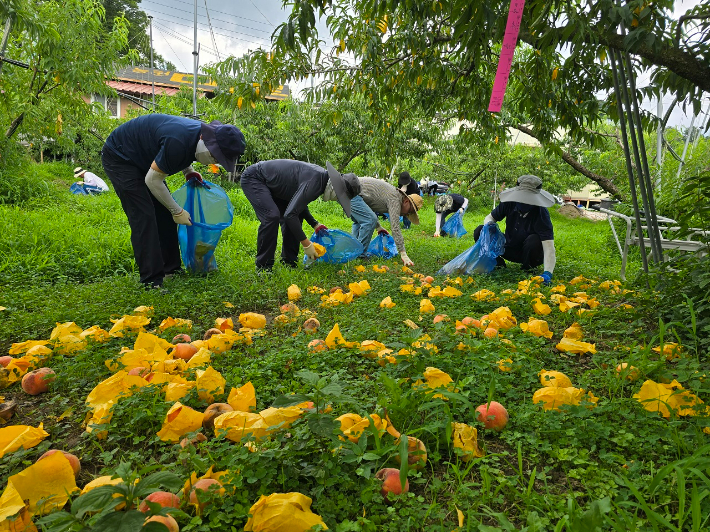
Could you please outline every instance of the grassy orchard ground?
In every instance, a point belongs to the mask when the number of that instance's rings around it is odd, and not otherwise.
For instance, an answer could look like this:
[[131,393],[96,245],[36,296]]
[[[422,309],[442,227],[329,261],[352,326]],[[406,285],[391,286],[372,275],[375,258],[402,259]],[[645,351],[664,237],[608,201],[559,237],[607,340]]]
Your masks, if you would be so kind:
[[[263,493],[298,491],[313,498],[313,509],[335,530],[452,530],[457,524],[456,507],[466,514],[464,529],[476,530],[479,523],[511,530],[504,516],[518,527],[545,530],[568,518],[568,530],[593,530],[594,516],[632,517],[637,495],[678,526],[679,479],[674,471],[650,493],[651,480],[665,464],[675,463],[689,478],[687,458],[709,441],[702,431],[708,420],[689,418],[667,420],[644,410],[632,396],[646,377],[658,381],[675,378],[707,400],[708,388],[697,377],[709,369],[689,344],[684,359],[668,364],[649,349],[658,343],[652,294],[615,295],[594,287],[586,291],[603,302],[594,315],[577,316],[554,309],[546,319],[555,335],[551,341],[525,334],[517,327],[505,334],[518,347],[515,351],[497,339],[465,337],[468,353],[455,349],[462,337],[454,334],[453,322],[432,325],[433,313],[419,321],[419,296],[400,293],[401,261],[387,261],[389,273],[355,272],[355,266],[315,266],[309,270],[276,268],[272,275],[256,275],[253,265],[257,220],[240,190],[231,189],[236,218],[216,251],[220,271],[205,277],[183,276],[167,281],[168,295],[141,290],[134,271],[127,223],[114,194],[89,198],[56,193],[45,206],[38,203],[19,208],[0,207],[5,226],[0,242],[0,306],[0,349],[6,350],[12,342],[47,338],[56,322],[74,321],[84,329],[94,324],[110,329],[110,321],[141,305],[154,306],[153,326],[169,316],[193,320],[193,339],[215,324],[214,319],[256,310],[273,319],[286,299],[286,288],[294,282],[304,291],[299,306],[317,312],[322,339],[336,322],[347,340],[379,340],[395,350],[407,346],[424,332],[440,350],[382,368],[353,350],[339,349],[312,355],[305,346],[314,337],[296,333],[297,325],[279,328],[269,323],[265,337],[212,359],[212,366],[227,379],[227,390],[251,381],[256,389],[258,411],[267,407],[279,396],[292,393],[313,394],[315,389],[302,370],[318,374],[342,389],[328,398],[336,416],[348,412],[382,414],[385,407],[398,430],[425,441],[430,459],[423,472],[409,472],[410,494],[390,506],[383,501],[373,474],[382,467],[397,467],[393,439],[385,436],[378,447],[371,433],[357,447],[320,433],[308,416],[278,434],[257,454],[227,440],[212,439],[193,452],[160,441],[156,435],[170,406],[150,386],[118,403],[105,441],[85,433],[81,425],[86,413],[84,399],[96,384],[110,375],[103,361],[117,356],[121,346],[133,346],[132,337],[91,346],[74,357],[56,357],[48,363],[58,374],[51,392],[32,398],[15,386],[1,393],[21,403],[13,424],[43,424],[51,436],[34,448],[0,458],[0,486],[51,447],[79,455],[83,468],[77,483],[81,487],[97,475],[113,473],[120,462],[130,462],[136,469],[155,463],[183,476],[209,469],[240,471],[232,480],[237,489],[199,518],[191,508],[179,520],[182,530],[241,530],[249,508]],[[563,283],[578,275],[604,280],[617,278],[620,262],[606,223],[566,219],[553,212],[558,262],[554,279]],[[466,214],[464,222],[470,233],[460,240],[430,238],[434,228],[433,200],[426,199],[421,224],[403,233],[416,272],[433,275],[443,264],[473,244],[472,231],[490,209],[482,207]],[[483,287],[498,293],[526,278],[516,265],[462,286],[463,297],[432,300],[437,311],[457,319],[480,316],[507,304],[520,324],[532,315],[529,297],[483,303],[468,296]],[[545,412],[531,401],[542,369],[565,372],[575,385],[601,398],[595,410],[575,406],[562,412]],[[486,457],[466,465],[451,450],[446,429],[452,420],[477,426]],[[450,374],[461,392],[445,403],[412,390],[411,384],[430,365]],[[320,308],[320,296],[306,292],[313,285],[328,289],[365,278],[373,290],[344,307]],[[487,400],[492,389],[493,398],[507,407],[511,420],[503,433],[491,433],[475,422],[474,408]],[[553,347],[575,319],[583,325],[585,341],[596,343],[597,354],[583,357],[558,353]],[[335,204],[317,203],[312,213],[329,227],[350,227]],[[639,368],[645,377],[635,384],[617,380],[613,369],[622,359]],[[207,406],[191,393],[183,402],[201,411]],[[495,362],[512,357],[513,372],[500,372]],[[379,309],[378,303],[388,295],[398,304],[393,309]],[[710,508],[694,494],[698,509],[707,517]],[[689,486],[682,512],[688,514],[692,498]],[[411,318],[422,327],[414,332],[402,322]],[[710,486],[695,478],[700,492]],[[179,330],[160,334],[169,339]],[[635,529],[629,523],[618,530]]]

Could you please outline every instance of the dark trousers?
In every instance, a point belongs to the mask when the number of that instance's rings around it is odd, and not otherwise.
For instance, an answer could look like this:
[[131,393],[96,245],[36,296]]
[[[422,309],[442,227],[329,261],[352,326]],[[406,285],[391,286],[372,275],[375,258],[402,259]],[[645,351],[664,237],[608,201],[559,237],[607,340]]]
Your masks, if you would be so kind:
[[[290,201],[274,198],[268,186],[256,177],[242,174],[241,183],[242,190],[252,206],[260,223],[257,236],[257,248],[256,265],[257,269],[269,269],[273,267],[277,243],[279,225],[282,233],[282,245],[281,260],[285,265],[296,266],[299,250],[300,239],[290,231],[283,217]],[[305,212],[298,217],[303,222]]]
[[145,183],[146,169],[140,169],[121,158],[110,150],[106,149],[102,153],[102,165],[118,196],[131,228],[131,241],[140,276],[140,281],[147,285],[161,285],[165,275],[181,269],[181,260],[176,225],[169,210],[164,207],[150,192]]
[[[517,246],[513,247],[506,243],[504,255],[497,257],[497,266],[505,266],[505,260],[521,264],[523,270],[529,270],[543,264],[544,254],[540,237],[536,234],[529,234],[523,242],[522,246]],[[479,225],[474,231],[474,240],[478,241],[483,225]]]

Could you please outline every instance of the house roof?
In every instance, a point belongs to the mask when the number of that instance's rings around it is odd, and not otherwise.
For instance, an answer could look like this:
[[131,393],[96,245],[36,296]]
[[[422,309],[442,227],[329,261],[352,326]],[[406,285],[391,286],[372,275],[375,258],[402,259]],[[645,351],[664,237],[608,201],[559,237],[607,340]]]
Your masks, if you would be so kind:
[[[112,80],[106,83],[115,88],[114,83],[126,82],[133,85],[134,91],[143,94],[151,94],[153,82],[156,87],[156,94],[174,95],[182,87],[193,87],[193,75],[176,71],[153,69],[152,74],[150,68],[138,66],[124,68],[118,71]],[[218,84],[205,76],[198,76],[197,88],[206,93],[208,97],[214,93]],[[285,100],[291,94],[288,85],[281,85],[264,99],[271,100]],[[166,88],[165,92],[158,92],[158,87]],[[138,86],[148,87],[147,91],[143,89]],[[117,89],[121,91],[130,89]]]
[[[147,84],[123,81],[107,80],[107,85],[117,90],[118,91],[140,95],[151,94],[152,92],[152,84]],[[164,87],[156,85],[155,90],[156,95],[163,95],[172,96],[178,93],[180,89],[169,87]]]

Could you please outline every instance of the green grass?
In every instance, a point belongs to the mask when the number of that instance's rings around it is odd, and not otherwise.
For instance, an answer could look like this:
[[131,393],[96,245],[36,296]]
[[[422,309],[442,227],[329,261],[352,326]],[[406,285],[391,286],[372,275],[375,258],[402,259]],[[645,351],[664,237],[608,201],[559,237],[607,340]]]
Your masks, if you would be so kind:
[[[193,339],[214,325],[215,319],[252,311],[264,313],[270,322],[263,337],[212,358],[212,366],[226,378],[228,390],[250,381],[255,385],[259,411],[293,392],[333,406],[333,414],[309,414],[262,445],[259,453],[218,437],[188,451],[160,441],[156,435],[170,406],[152,386],[118,402],[105,441],[84,432],[85,398],[98,382],[112,375],[103,361],[117,357],[121,347],[134,344],[131,336],[93,345],[71,357],[54,356],[48,363],[58,374],[51,393],[31,398],[14,385],[1,393],[19,402],[15,424],[43,424],[51,436],[36,447],[0,457],[0,486],[50,447],[73,452],[82,460],[79,487],[100,474],[112,474],[123,461],[123,471],[157,465],[185,479],[192,471],[229,470],[234,491],[200,517],[188,506],[178,518],[182,530],[242,530],[250,507],[264,493],[299,491],[313,498],[313,508],[333,530],[450,531],[457,527],[456,507],[465,513],[464,530],[707,530],[710,511],[707,417],[664,418],[644,410],[633,397],[645,379],[666,382],[675,379],[707,401],[710,391],[702,376],[710,370],[706,360],[690,341],[681,360],[661,361],[649,347],[659,344],[656,295],[630,283],[631,294],[611,294],[594,286],[586,290],[603,303],[592,316],[554,311],[547,317],[553,340],[534,337],[516,327],[505,333],[516,348],[497,340],[455,334],[453,321],[432,325],[432,315],[419,316],[419,296],[399,292],[403,274],[398,260],[386,261],[389,273],[355,272],[355,263],[342,266],[315,265],[308,270],[276,267],[272,275],[256,275],[253,264],[257,221],[239,188],[229,187],[236,217],[217,250],[218,271],[206,276],[181,276],[167,281],[168,295],[144,291],[137,282],[127,223],[114,194],[87,198],[57,193],[51,203],[0,208],[6,229],[0,237],[0,306],[0,349],[23,340],[48,338],[55,324],[74,320],[83,329],[95,324],[109,330],[111,321],[144,304],[154,307],[150,329],[169,316],[193,320]],[[556,282],[565,283],[579,275],[600,280],[616,278],[621,264],[606,221],[568,220],[552,212],[557,252]],[[332,417],[347,413],[388,415],[398,429],[425,442],[429,460],[424,471],[409,471],[410,493],[390,504],[381,497],[374,473],[382,467],[397,467],[398,446],[390,436],[379,438],[369,431],[355,444],[338,440]],[[322,339],[336,322],[348,341],[379,340],[397,352],[426,332],[438,348],[384,367],[348,348],[312,354],[306,347],[312,337],[298,332],[298,323],[279,328],[272,323],[292,282],[301,287],[304,296],[298,305],[316,312],[322,326],[316,337]],[[460,286],[464,296],[432,300],[438,312],[457,319],[480,316],[506,304],[520,323],[533,316],[529,296],[506,298],[500,293],[527,278],[516,264]],[[431,238],[434,228],[433,201],[426,199],[421,225],[403,232],[414,270],[427,276],[473,244],[472,231],[488,211],[467,212],[464,222],[470,233],[460,240]],[[563,371],[578,386],[601,398],[595,409],[579,406],[548,413],[532,403],[542,369]],[[466,463],[452,450],[448,428],[451,420],[477,426],[486,457]],[[373,290],[349,304],[325,309],[307,286],[328,289],[365,278]],[[447,392],[448,401],[433,398],[412,386],[428,367],[436,367],[452,376],[457,392]],[[493,398],[507,406],[511,421],[502,433],[486,432],[475,420],[475,407]],[[586,341],[596,343],[596,355],[566,355],[554,349],[564,330],[576,320],[583,326]],[[314,203],[314,216],[329,227],[350,228],[336,204]],[[636,384],[618,380],[613,369],[622,359],[638,367],[643,376]],[[694,337],[689,323],[664,324],[664,341]],[[502,297],[496,302],[474,301],[469,295],[485,287]],[[182,402],[201,411],[207,405],[192,391]],[[500,372],[497,360],[512,358],[513,372]],[[388,295],[398,304],[392,309],[380,309],[377,304]],[[413,331],[402,322],[412,318],[421,328]],[[631,263],[630,279],[640,265]],[[177,331],[158,333],[168,339]],[[456,348],[463,339],[468,351]]]

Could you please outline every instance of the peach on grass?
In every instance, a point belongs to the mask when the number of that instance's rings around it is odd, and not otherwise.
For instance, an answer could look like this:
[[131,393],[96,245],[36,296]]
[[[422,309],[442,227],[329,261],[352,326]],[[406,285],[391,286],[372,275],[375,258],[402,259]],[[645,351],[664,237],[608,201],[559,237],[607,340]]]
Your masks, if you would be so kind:
[[13,360],[13,357],[11,356],[0,356],[0,366],[5,367]]
[[445,314],[437,314],[433,319],[433,323],[435,324],[444,321],[448,321],[451,319]]
[[509,418],[507,411],[501,404],[495,401],[491,401],[490,404],[481,404],[476,410],[476,419],[484,424],[485,428],[500,431],[506,426]]
[[382,481],[381,493],[386,499],[390,493],[395,495],[399,495],[403,493],[407,493],[409,490],[409,483],[406,479],[403,487],[400,478],[400,473],[399,469],[393,468],[384,468],[376,473],[375,478],[376,478]]
[[316,332],[320,326],[320,322],[316,318],[312,317],[308,319],[303,323],[303,330],[307,333],[312,334]]
[[189,335],[182,333],[184,334],[178,334],[174,336],[171,342],[171,343],[175,344],[182,343],[189,343],[192,341],[190,336]]
[[149,368],[138,366],[140,367],[135,367],[128,371],[128,375],[134,376],[138,376],[142,377],[147,380],[149,375],[152,375],[150,370]]
[[462,319],[461,322],[468,327],[471,327],[480,328],[481,325],[480,320],[467,316]]
[[220,415],[225,413],[234,411],[234,408],[230,405],[226,403],[213,403],[207,407],[203,415],[202,427],[206,430],[214,430],[214,420]]
[[[426,447],[422,441],[412,436],[408,436],[408,464],[410,469],[415,470],[419,470],[425,467],[427,459],[427,452]],[[398,463],[402,462],[398,453],[395,458]]]
[[205,503],[200,501],[200,499],[204,500],[208,498],[208,493],[216,493],[222,495],[226,492],[225,491],[220,482],[214,479],[207,478],[196,481],[193,485],[189,495],[189,502],[194,505],[200,510],[204,509]]
[[492,327],[487,327],[484,332],[484,336],[487,338],[493,338],[497,336],[498,335],[498,331],[497,329]]
[[75,478],[81,470],[81,465],[79,459],[73,454],[55,449],[47,450],[43,455],[41,455],[37,461],[38,462],[44,458],[54,454],[60,451],[69,462],[72,468]]
[[320,339],[315,339],[310,341],[308,345],[309,351],[314,352],[318,352],[327,351],[328,347],[324,340]]
[[167,528],[168,532],[179,532],[179,525],[172,516],[168,515],[155,515],[146,519],[144,524],[151,522],[157,522],[163,524]]
[[180,441],[180,445],[183,449],[189,446],[195,445],[207,441],[207,437],[202,433],[197,433],[195,437],[191,438],[185,437]]
[[47,392],[49,388],[49,384],[55,380],[55,373],[51,368],[43,367],[28,373],[22,378],[21,387],[27,393],[31,395],[36,395]]
[[215,328],[209,328],[205,333],[202,340],[206,341],[216,334],[222,334],[222,330]]
[[180,498],[176,495],[172,493],[164,491],[156,491],[147,496],[140,504],[138,510],[144,513],[148,513],[150,509],[147,502],[159,504],[161,508],[180,508]]
[[199,350],[194,345],[187,343],[177,343],[171,353],[172,357],[175,359],[181,359],[187,361],[191,360],[189,359]]

